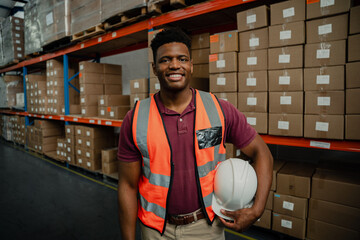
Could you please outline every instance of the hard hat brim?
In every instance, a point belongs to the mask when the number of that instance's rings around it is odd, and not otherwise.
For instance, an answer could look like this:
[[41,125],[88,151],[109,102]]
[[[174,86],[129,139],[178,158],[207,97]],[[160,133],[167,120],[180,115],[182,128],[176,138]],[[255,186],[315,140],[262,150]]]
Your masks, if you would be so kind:
[[215,194],[213,194],[212,199],[212,208],[215,214],[227,220],[235,220],[231,218],[222,214],[220,211],[222,209],[229,211],[233,211],[235,210],[225,208],[216,201]]

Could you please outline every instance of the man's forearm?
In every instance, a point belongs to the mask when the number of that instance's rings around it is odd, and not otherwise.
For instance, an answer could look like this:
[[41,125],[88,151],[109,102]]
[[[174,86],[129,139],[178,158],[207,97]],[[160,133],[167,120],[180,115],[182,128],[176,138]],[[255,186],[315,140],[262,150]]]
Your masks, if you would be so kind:
[[118,194],[119,212],[119,219],[121,231],[121,235],[123,240],[135,240],[136,227],[137,215],[137,189],[133,189],[129,187],[125,186],[121,186],[119,182]]

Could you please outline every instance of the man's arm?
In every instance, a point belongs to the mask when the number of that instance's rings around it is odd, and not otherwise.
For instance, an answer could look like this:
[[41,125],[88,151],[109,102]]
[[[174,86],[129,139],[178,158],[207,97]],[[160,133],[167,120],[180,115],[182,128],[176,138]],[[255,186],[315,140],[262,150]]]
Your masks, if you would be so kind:
[[137,204],[138,182],[140,177],[141,171],[141,161],[129,162],[125,162],[119,161],[119,167],[118,174],[119,172],[118,189],[119,218],[120,223],[121,235],[123,240],[135,240],[136,231],[137,211]]
[[270,151],[265,143],[259,135],[257,135],[252,142],[241,150],[241,151],[254,160],[254,165],[253,165],[257,175],[258,184],[257,189],[255,200],[253,206],[250,208],[241,209],[233,212],[221,210],[223,214],[232,218],[236,220],[232,223],[228,222],[221,218],[220,219],[226,227],[233,229],[237,231],[243,231],[250,227],[262,214],[264,210],[272,181],[273,159]]

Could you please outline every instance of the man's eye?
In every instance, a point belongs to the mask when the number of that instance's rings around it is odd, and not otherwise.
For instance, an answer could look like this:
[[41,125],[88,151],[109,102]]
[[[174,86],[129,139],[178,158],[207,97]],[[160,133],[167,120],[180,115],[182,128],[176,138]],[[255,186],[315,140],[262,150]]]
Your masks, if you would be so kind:
[[169,61],[168,59],[162,59],[158,62],[163,63],[165,63]]
[[181,62],[187,62],[189,60],[185,58],[181,58],[180,61]]

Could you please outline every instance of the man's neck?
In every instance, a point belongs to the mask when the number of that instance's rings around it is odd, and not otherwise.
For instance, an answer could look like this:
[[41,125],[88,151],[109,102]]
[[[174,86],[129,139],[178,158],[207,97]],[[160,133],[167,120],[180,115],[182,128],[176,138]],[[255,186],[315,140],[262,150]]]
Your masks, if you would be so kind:
[[191,102],[193,93],[191,89],[187,88],[182,91],[178,92],[160,91],[160,98],[166,108],[177,112],[180,114],[184,111],[189,104]]

